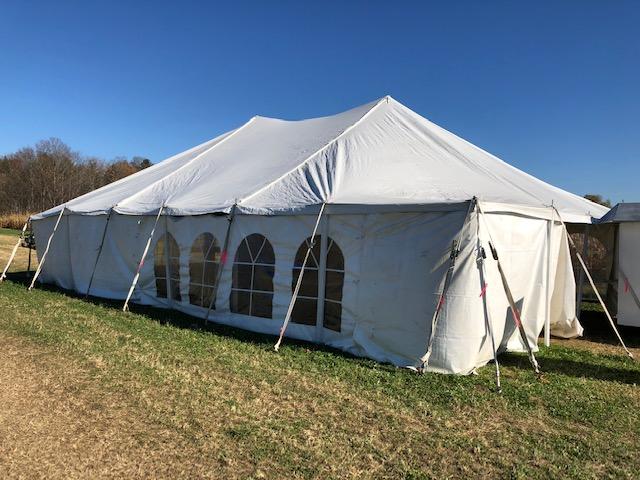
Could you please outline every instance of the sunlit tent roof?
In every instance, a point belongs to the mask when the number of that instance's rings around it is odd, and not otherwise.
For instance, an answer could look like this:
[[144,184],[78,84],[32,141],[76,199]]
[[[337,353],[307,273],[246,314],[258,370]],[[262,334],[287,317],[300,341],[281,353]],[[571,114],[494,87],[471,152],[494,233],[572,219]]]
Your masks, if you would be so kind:
[[640,222],[640,203],[619,203],[612,208],[609,212],[600,219],[598,223],[612,223],[635,222]]
[[[230,211],[235,203],[239,213],[268,215],[304,212],[305,208],[324,203],[364,206],[375,212],[376,206],[392,205],[410,212],[412,206],[466,201],[475,196],[483,201],[522,206],[550,206],[552,201],[567,221],[588,222],[605,214],[606,209],[583,198],[555,187],[523,172],[429,121],[388,96],[379,100],[333,116],[297,121],[288,121],[257,116],[238,128],[131,176],[75,199],[66,204],[67,211],[80,214],[102,214],[112,209],[120,214],[139,215],[153,214],[163,206],[168,215],[192,215]],[[62,205],[38,215],[47,216],[57,213]]]

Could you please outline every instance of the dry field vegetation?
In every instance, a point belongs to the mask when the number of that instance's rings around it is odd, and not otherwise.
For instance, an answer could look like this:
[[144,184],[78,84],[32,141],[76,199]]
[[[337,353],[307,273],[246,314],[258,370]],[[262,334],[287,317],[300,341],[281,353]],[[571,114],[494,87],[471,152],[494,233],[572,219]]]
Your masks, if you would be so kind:
[[29,213],[15,213],[11,214],[4,214],[0,215],[0,231],[3,229],[12,229],[21,230],[24,224],[31,214]]
[[[3,478],[447,478],[475,477],[526,478],[637,478],[640,467],[640,365],[623,356],[605,333],[593,341],[554,341],[551,348],[542,348],[539,357],[545,375],[538,381],[522,355],[502,355],[504,393],[493,392],[493,366],[487,366],[473,376],[418,375],[318,347],[287,341],[279,353],[272,352],[273,338],[203,323],[178,313],[134,306],[132,313],[122,314],[119,303],[87,301],[57,290],[41,288],[27,293],[24,274],[15,273],[0,288],[0,471]],[[5,260],[16,236],[0,235],[0,259]],[[639,358],[640,334],[624,331]],[[26,268],[23,250],[15,271]]]

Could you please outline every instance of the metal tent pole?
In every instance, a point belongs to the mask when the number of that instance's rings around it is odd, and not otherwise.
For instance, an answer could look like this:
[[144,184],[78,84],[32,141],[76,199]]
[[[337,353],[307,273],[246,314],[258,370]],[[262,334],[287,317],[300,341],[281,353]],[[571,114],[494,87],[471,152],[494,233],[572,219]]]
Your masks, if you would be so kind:
[[315,338],[318,343],[322,343],[324,339],[324,324],[325,310],[326,288],[326,274],[328,247],[328,239],[329,241],[328,231],[329,213],[321,220],[320,231],[320,255],[318,267],[318,287],[316,313]]
[[33,289],[36,281],[41,272],[42,268],[44,264],[52,242],[52,240],[56,232],[63,215],[66,209],[66,206],[63,206],[57,219],[52,232],[49,237],[47,243],[45,250],[37,268],[31,283],[28,289],[29,291]]
[[325,202],[321,206],[311,237],[311,241],[306,252],[292,297],[283,323],[279,333],[279,337],[274,347],[275,351],[278,351],[282,341],[292,313],[301,285],[308,258],[315,244],[316,235],[326,204]]
[[113,206],[109,211],[106,220],[101,240],[96,258],[92,272],[85,296],[85,299],[88,298],[94,278],[103,247],[104,242],[106,237],[108,225],[113,211]]
[[[584,291],[584,271],[580,268],[579,275],[578,286],[576,306],[576,316],[579,322],[581,315],[581,307],[583,299]],[[585,224],[583,236],[583,258],[588,258],[588,248],[589,244],[588,239],[588,235],[589,225]],[[574,243],[574,249],[577,255],[579,253]],[[570,235],[567,230],[567,234],[570,238]],[[566,231],[566,225],[565,228]]]
[[156,217],[154,224],[147,241],[135,274],[130,288],[123,307],[123,311],[126,312],[128,309],[128,304],[137,284],[140,274],[143,265],[147,254],[156,229],[159,219],[164,209],[164,203],[160,208]]
[[483,219],[487,228],[487,232],[490,240],[489,245],[493,257],[496,262],[505,294],[507,298],[516,326],[520,334],[521,339],[527,351],[530,362],[534,369],[536,374],[540,374],[540,368],[527,337],[521,318],[521,313],[515,302],[507,279],[498,256],[498,252],[493,242],[492,236],[489,229],[488,224],[484,218],[484,214],[480,205],[478,202],[478,209]]
[[550,327],[551,305],[550,307],[551,297],[550,287],[551,281],[551,251],[552,229],[554,222],[554,210],[551,208],[551,220],[547,221],[547,228],[546,269],[545,303],[545,312],[544,335],[544,345],[548,348],[550,345]]
[[20,235],[11,253],[7,263],[0,277],[0,283],[6,278],[6,274],[10,266],[14,259],[18,249],[24,236],[24,235],[29,223],[29,219],[28,218],[23,227]]
[[223,269],[227,261],[228,251],[228,247],[230,239],[231,228],[235,219],[237,204],[234,204],[232,207],[228,217],[228,221],[223,247],[220,258],[220,262],[213,287],[211,300],[205,317],[205,321],[208,321],[211,310],[215,307],[215,303],[217,299],[217,294],[223,271]]
[[482,298],[484,315],[486,327],[491,339],[492,349],[495,367],[495,376],[496,386],[498,393],[502,392],[501,387],[501,383],[499,362],[497,356],[497,351],[495,338],[487,304],[487,289],[488,285],[486,281],[486,274],[485,267],[486,253],[481,243],[479,231],[480,227],[479,217],[476,226],[477,248],[477,257],[476,261],[480,277],[480,286],[481,290],[480,297]]
[[434,313],[432,317],[426,352],[421,358],[421,364],[418,370],[422,372],[426,371],[432,352],[433,343],[438,320],[452,279],[455,268],[457,258],[460,252],[460,248],[463,232],[471,213],[475,208],[477,201],[475,197],[469,201],[468,208],[458,235],[452,242],[449,260],[449,265],[444,277],[442,290],[439,296]]

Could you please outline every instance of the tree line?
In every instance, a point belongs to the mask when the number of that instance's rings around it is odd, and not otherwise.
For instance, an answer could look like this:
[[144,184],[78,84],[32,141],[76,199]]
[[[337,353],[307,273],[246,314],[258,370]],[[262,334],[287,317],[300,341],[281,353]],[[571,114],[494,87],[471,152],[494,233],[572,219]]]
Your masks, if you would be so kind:
[[145,158],[136,156],[129,160],[124,157],[118,157],[109,162],[93,156],[84,156],[73,150],[58,138],[50,138],[38,142],[32,147],[26,147],[14,152],[0,157],[0,214],[31,213],[42,211],[63,203],[83,194],[137,172],[152,165],[151,161]]

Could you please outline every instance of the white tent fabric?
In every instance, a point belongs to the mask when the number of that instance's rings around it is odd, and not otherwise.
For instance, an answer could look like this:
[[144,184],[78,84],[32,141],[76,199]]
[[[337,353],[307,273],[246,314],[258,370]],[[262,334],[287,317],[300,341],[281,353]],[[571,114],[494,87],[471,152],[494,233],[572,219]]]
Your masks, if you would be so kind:
[[[417,115],[388,96],[379,101],[330,117],[294,122],[256,117],[237,129],[140,172],[33,217],[33,226],[39,253],[46,244],[61,207],[66,209],[42,272],[42,280],[84,294],[98,259],[91,295],[124,300],[159,209],[165,207],[132,300],[136,303],[166,307],[204,318],[208,309],[191,301],[193,247],[204,232],[211,235],[223,246],[229,224],[226,214],[237,204],[228,243],[228,262],[223,267],[212,321],[277,335],[291,299],[296,253],[311,233],[320,204],[328,203],[319,230],[324,241],[316,273],[317,305],[327,304],[329,286],[321,287],[326,276],[337,310],[338,327],[327,328],[319,306],[311,324],[291,323],[286,334],[290,337],[326,344],[354,354],[403,366],[418,366],[431,336],[431,319],[441,291],[453,239],[461,235],[461,252],[434,337],[429,369],[436,372],[467,373],[490,360],[492,353],[486,323],[490,322],[501,350],[523,351],[494,260],[486,259],[487,296],[480,296],[479,246],[488,251],[489,232],[498,249],[516,301],[520,305],[529,343],[534,345],[546,321],[555,335],[567,337],[582,334],[575,316],[575,286],[565,233],[549,206],[553,202],[567,222],[590,222],[592,216],[601,217],[606,209],[531,177]],[[269,305],[260,317],[231,307],[242,277],[239,256],[244,240],[255,233],[262,234],[273,250],[273,267],[267,282]],[[175,241],[175,270],[163,276],[175,278],[179,299],[162,298],[157,270],[168,262],[155,257],[156,246],[169,234]],[[339,248],[344,265],[328,274],[328,239]],[[480,199],[484,216],[474,209],[464,221],[472,197]],[[107,211],[115,212],[106,225]]]
[[[607,210],[585,199],[547,184],[519,170],[432,123],[389,97],[333,116],[293,122],[256,116],[241,127],[129,177],[68,202],[65,207],[72,213],[101,214],[112,208],[119,213],[133,215],[153,214],[164,204],[167,215],[192,215],[228,211],[237,202],[240,213],[269,214],[298,212],[321,203],[369,205],[419,205],[467,201],[474,196],[483,201],[539,207],[554,203],[567,222],[590,222],[591,217],[600,218]],[[61,206],[42,213],[40,217],[56,214]]]
[[619,224],[618,237],[619,244],[618,249],[618,265],[624,269],[624,276],[618,271],[618,313],[617,318],[620,325],[640,327],[640,306],[637,302],[640,295],[640,262],[638,252],[638,245],[640,245],[640,217],[637,221],[627,221]]

